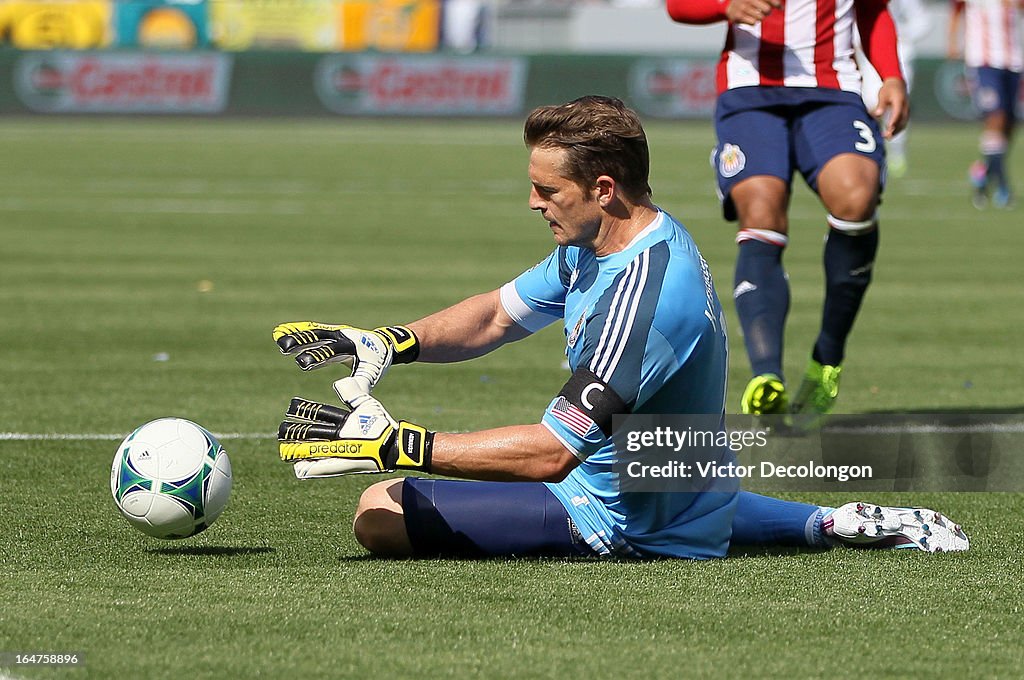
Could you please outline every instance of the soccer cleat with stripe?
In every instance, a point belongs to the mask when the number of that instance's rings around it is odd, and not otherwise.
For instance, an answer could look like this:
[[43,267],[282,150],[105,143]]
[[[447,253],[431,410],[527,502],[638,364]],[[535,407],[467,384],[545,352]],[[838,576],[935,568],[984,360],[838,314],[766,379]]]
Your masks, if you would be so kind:
[[842,369],[838,366],[823,365],[812,359],[809,364],[807,370],[792,402],[791,413],[800,416],[810,416],[809,422],[798,423],[806,427],[817,427],[827,414],[831,413],[838,395],[840,377]]
[[741,409],[744,414],[756,415],[786,414],[787,406],[786,386],[776,374],[764,374],[753,377],[748,384],[741,398]]
[[840,506],[822,519],[822,531],[826,536],[842,544],[858,547],[883,548],[915,548],[927,552],[952,552],[969,550],[969,539],[960,525],[954,523],[940,513],[926,508],[898,507],[879,506],[862,502],[856,502]]
[[891,154],[887,160],[887,176],[897,179],[904,177],[908,171],[908,163],[905,154]]
[[994,193],[992,199],[992,205],[997,208],[1002,209],[1012,209],[1015,205],[1015,201],[1011,191],[1005,187],[999,187]]

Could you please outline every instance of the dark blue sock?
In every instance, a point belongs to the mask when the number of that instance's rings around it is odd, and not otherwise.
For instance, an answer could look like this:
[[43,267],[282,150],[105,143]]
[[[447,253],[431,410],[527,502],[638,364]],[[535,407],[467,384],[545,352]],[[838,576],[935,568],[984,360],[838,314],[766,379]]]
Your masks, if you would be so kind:
[[769,545],[815,547],[827,547],[820,530],[821,515],[819,506],[781,500],[741,490],[738,495],[738,503],[732,526],[732,543],[739,545]]
[[734,300],[743,331],[745,344],[754,376],[769,373],[783,377],[782,362],[784,329],[790,301],[790,292],[782,262],[783,247],[751,239],[740,242],[735,272]]
[[997,152],[995,153],[984,153],[983,158],[986,168],[986,177],[989,185],[993,184],[1002,190],[1006,190],[1008,186],[1008,182],[1005,167],[1005,152]]
[[835,366],[840,365],[844,357],[846,341],[872,277],[872,272],[879,241],[878,228],[855,236],[831,228],[824,249],[825,282],[826,288],[821,329],[812,354],[813,358],[821,364]]

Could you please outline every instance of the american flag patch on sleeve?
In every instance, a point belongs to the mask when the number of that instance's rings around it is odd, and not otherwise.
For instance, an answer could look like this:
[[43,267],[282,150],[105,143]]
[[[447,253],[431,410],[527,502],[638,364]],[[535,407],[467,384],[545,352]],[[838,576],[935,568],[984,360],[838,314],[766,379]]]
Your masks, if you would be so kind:
[[550,408],[550,412],[552,416],[564,424],[573,432],[581,437],[585,438],[590,430],[595,426],[594,421],[583,411],[571,403],[563,396],[559,396],[554,402]]

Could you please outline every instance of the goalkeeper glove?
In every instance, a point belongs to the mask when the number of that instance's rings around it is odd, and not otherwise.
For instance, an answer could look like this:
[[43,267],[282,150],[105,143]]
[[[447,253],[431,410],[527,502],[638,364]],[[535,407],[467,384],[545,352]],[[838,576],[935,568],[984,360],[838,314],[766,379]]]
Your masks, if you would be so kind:
[[333,325],[304,321],[279,324],[273,331],[273,337],[282,353],[295,356],[295,361],[302,370],[313,370],[332,363],[341,363],[352,367],[351,377],[357,381],[364,393],[369,394],[393,363],[412,363],[418,356],[420,347],[416,336],[408,329],[402,326],[382,327],[369,331],[345,325]]
[[422,427],[406,421],[395,421],[379,401],[368,395],[355,392],[351,386],[345,403],[352,409],[348,411],[330,405],[309,401],[298,397],[293,398],[278,432],[280,459],[294,464],[294,473],[300,479],[324,478],[349,474],[394,472],[397,468],[429,472],[434,434]]

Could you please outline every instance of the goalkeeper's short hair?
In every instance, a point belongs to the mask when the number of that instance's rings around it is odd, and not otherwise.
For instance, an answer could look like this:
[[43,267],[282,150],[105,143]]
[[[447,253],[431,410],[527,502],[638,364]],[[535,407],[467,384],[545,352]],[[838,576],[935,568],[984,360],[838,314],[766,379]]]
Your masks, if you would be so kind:
[[524,139],[528,147],[561,148],[567,151],[565,172],[567,176],[586,189],[593,185],[599,176],[608,175],[617,181],[631,199],[638,200],[652,194],[649,182],[649,151],[646,136],[639,117],[618,98],[591,95],[560,105],[543,106],[534,110],[527,119],[524,130]]

